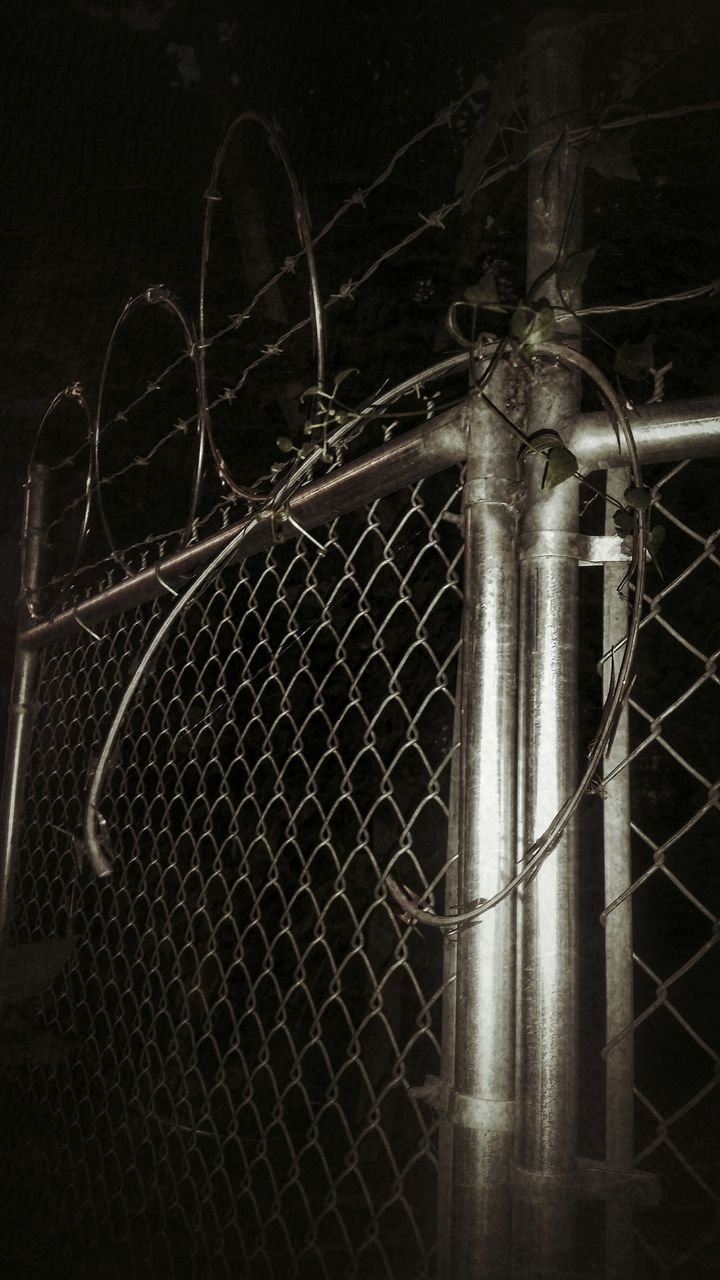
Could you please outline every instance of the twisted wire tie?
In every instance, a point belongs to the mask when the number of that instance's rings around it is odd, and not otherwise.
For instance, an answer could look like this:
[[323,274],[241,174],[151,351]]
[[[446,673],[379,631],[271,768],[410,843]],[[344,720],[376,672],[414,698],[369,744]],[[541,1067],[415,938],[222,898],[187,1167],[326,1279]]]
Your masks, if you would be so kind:
[[78,608],[73,609],[73,619],[79,627],[97,641],[101,641],[102,637],[95,632],[79,615]]

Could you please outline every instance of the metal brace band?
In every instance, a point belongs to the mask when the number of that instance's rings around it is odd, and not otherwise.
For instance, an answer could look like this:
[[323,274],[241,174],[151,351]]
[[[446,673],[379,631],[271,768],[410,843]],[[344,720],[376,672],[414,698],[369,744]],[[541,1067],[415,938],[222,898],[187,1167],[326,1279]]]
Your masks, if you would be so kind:
[[425,1101],[440,1114],[450,1119],[455,1126],[487,1132],[511,1131],[514,1125],[515,1105],[514,1101],[486,1099],[464,1094],[449,1086],[447,1082],[434,1075],[427,1075],[424,1085],[409,1089],[410,1095]]
[[539,530],[523,535],[520,540],[519,549],[520,560],[527,560],[542,558],[551,558],[575,560],[582,566],[603,565],[607,563],[629,564],[630,555],[622,550],[622,540],[615,535],[586,535],[564,530]]
[[575,1161],[575,1167],[560,1173],[551,1173],[521,1168],[513,1163],[511,1167],[511,1179],[514,1195],[521,1200],[532,1203],[566,1203],[573,1200],[606,1200],[613,1197],[622,1196],[643,1207],[650,1207],[660,1202],[660,1180],[653,1174],[633,1170],[626,1174],[607,1170],[604,1164],[580,1158]]
[[525,486],[519,481],[509,478],[493,476],[481,476],[464,482],[464,507],[472,506],[478,503],[491,503],[509,506],[514,509],[518,509],[521,500],[525,492]]
[[462,1128],[494,1133],[501,1131],[513,1131],[516,1104],[512,1101],[487,1099],[468,1095],[452,1090],[450,1098],[450,1117],[454,1125]]

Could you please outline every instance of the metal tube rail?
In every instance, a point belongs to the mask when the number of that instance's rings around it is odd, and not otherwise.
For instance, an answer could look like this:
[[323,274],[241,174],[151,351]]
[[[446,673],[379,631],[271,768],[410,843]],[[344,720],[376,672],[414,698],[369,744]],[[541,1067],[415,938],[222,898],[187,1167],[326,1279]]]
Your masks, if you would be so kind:
[[[453,1241],[452,1228],[453,1178],[453,1126],[449,1107],[443,1104],[451,1095],[455,1077],[455,1048],[457,993],[457,934],[445,930],[442,935],[443,957],[443,987],[441,1025],[440,1091],[438,1097],[438,1171],[437,1216],[438,1280],[451,1280]],[[453,912],[458,910],[458,874],[462,780],[460,751],[455,750],[452,759],[449,794],[446,860],[447,869],[444,880],[444,903],[446,911]],[[461,742],[462,724],[463,653],[461,647],[456,678],[452,738],[453,747]]]
[[[289,502],[288,509],[300,527],[310,529],[374,499],[464,460],[470,399],[350,465],[307,486]],[[19,636],[20,648],[37,648],[82,626],[90,627],[133,606],[156,598],[163,593],[163,582],[176,587],[211,560],[236,534],[240,525],[235,524],[183,551],[162,559],[155,564],[57,616],[24,629]],[[699,400],[641,407],[642,418],[632,421],[642,463],[720,454],[720,400]],[[619,450],[616,438],[605,414],[574,415],[567,439],[582,469],[613,467],[628,464],[624,443]],[[243,559],[267,548],[274,537],[269,519],[247,537],[237,557]],[[283,529],[285,538],[297,535],[291,524]],[[679,432],[680,445],[668,434],[670,430]]]
[[[571,1179],[575,1166],[577,1118],[577,839],[574,822],[524,889],[521,900],[521,996],[518,1012],[518,1115],[515,1147],[513,1241],[517,1273],[546,1277],[562,1273],[573,1256],[573,1195],[557,1195],[558,1183]],[[523,761],[524,847],[540,834],[577,784],[577,645],[578,563],[569,546],[566,555],[548,555],[545,534],[575,534],[578,526],[578,485],[572,479],[549,491],[542,490],[543,467],[536,459],[526,463],[528,491],[523,520],[523,561],[521,571],[521,664],[523,723],[520,729],[520,755]],[[546,121],[571,120],[581,105],[580,50],[576,16],[565,11],[545,14],[528,28],[528,77],[534,147],[548,134],[547,145],[531,160],[528,176],[528,286],[547,276],[541,288],[551,303],[561,303],[552,271],[559,258],[580,248],[578,155],[567,146],[553,146]],[[544,366],[534,371],[528,390],[526,424],[529,431],[544,427],[565,430],[580,407],[578,380],[564,369]],[[565,341],[577,342],[576,322],[570,315],[562,333]],[[581,300],[573,293],[569,306],[576,308]]]
[[[464,503],[465,549],[461,711],[459,910],[497,893],[511,877],[514,868],[516,807],[517,557],[518,468],[516,442],[494,410],[478,401],[469,440]],[[505,1280],[510,1270],[511,1220],[510,1170],[514,1119],[514,1006],[515,900],[511,896],[481,920],[461,930],[458,936],[454,1081],[450,1104],[453,1123],[453,1277]],[[503,365],[490,389],[492,399],[507,407],[510,370]]]
[[[627,1033],[606,1052],[606,1167],[608,1174],[630,1174],[634,1153],[634,1049],[632,1028],[633,1016],[633,903],[629,896],[608,913],[605,922],[606,1043],[610,1045],[618,1034]],[[630,775],[627,767],[605,784],[603,812],[604,878],[605,903],[611,904],[631,886]],[[628,620],[628,602],[617,592],[625,574],[621,565],[604,565],[603,603],[603,652],[606,657],[603,673],[603,694],[607,696],[613,672],[621,659]],[[628,1197],[615,1195],[608,1198],[606,1225],[606,1280],[630,1280],[633,1267],[632,1206]],[[629,754],[629,711],[625,705],[618,720],[612,745],[604,763],[604,774],[610,774]],[[631,477],[628,470],[609,470],[607,477],[607,495],[621,501]],[[606,506],[606,533],[613,530],[613,511]]]
[[[280,534],[284,540],[297,536],[300,530],[311,529],[464,460],[473,404],[468,401],[431,421],[402,435],[399,439],[302,488],[287,504],[287,511],[292,518],[281,525],[260,514],[258,526],[247,535],[237,553],[239,561],[266,550]],[[90,628],[112,616],[162,595],[170,587],[182,586],[183,581],[201,570],[236,536],[241,525],[234,524],[183,551],[159,560],[156,564],[82,602],[77,608],[69,609],[22,632],[18,640],[22,648],[35,649],[74,631],[79,627]]]
[[37,464],[30,470],[26,486],[21,546],[21,580],[23,592],[19,607],[18,630],[8,722],[0,827],[0,945],[8,943],[12,898],[12,884],[33,718],[33,704],[40,653],[21,645],[20,638],[31,617],[29,606],[36,605],[40,582],[41,554],[44,532],[44,519],[47,472],[44,466]]
[[[629,418],[642,465],[717,455],[720,451],[720,399],[700,398],[687,401],[637,405]],[[567,445],[575,453],[581,470],[627,467],[629,460],[626,443],[621,437],[620,447],[606,413],[586,413],[577,417],[566,438]]]

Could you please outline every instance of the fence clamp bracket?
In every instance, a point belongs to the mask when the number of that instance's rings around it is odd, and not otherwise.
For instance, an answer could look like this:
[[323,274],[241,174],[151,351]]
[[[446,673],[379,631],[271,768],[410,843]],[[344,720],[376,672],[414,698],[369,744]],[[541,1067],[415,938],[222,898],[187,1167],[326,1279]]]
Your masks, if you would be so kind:
[[536,530],[522,536],[519,545],[519,557],[521,561],[550,558],[575,560],[583,567],[613,563],[629,564],[631,555],[623,550],[622,540],[616,534],[602,535],[586,535],[564,530]]
[[492,1132],[513,1130],[515,1107],[514,1101],[479,1098],[461,1093],[439,1077],[428,1074],[423,1085],[409,1088],[410,1096],[424,1101],[442,1116],[452,1121],[453,1125],[461,1128]]
[[636,1206],[645,1208],[657,1206],[661,1200],[661,1183],[655,1175],[635,1170],[625,1173],[608,1170],[603,1162],[577,1157],[573,1169],[560,1173],[549,1173],[521,1168],[514,1163],[510,1169],[514,1196],[520,1200],[533,1203],[564,1202],[571,1200],[606,1200],[618,1197],[626,1198]]

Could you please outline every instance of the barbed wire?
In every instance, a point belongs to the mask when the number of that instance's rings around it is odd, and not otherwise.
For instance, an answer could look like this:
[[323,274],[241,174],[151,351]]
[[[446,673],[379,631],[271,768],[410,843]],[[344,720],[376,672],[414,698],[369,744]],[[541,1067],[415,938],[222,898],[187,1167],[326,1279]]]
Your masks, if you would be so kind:
[[[178,596],[141,656],[123,693],[99,754],[86,799],[83,821],[84,842],[89,862],[97,877],[105,877],[111,873],[104,822],[99,810],[99,801],[121,728],[136,692],[150,669],[157,652],[179,617],[205,586],[215,579],[226,565],[237,556],[243,544],[263,520],[274,522],[286,512],[290,500],[312,474],[315,464],[321,460],[327,446],[323,443],[314,445],[307,457],[299,457],[290,466],[289,473],[277,482],[263,509],[246,517],[234,535]],[[353,437],[353,433],[364,427],[368,419],[368,410],[364,407],[351,415],[332,432],[327,443],[334,450]],[[373,410],[382,410],[415,386],[418,375],[373,398]],[[427,374],[429,380],[467,363],[467,354],[463,352],[439,363]],[[301,534],[305,532],[293,521]]]
[[[431,122],[419,130],[395,151],[379,174],[366,186],[353,192],[309,241],[309,247],[314,249],[354,207],[364,207],[370,196],[388,180],[402,159],[436,130],[449,125],[461,109],[488,85],[486,78],[482,76],[477,78],[469,89],[437,113]],[[262,298],[286,276],[294,273],[297,265],[305,255],[305,248],[301,248],[296,254],[287,256],[278,270],[261,285],[242,312],[230,314],[226,324],[204,340],[206,350],[220,339],[239,329],[248,320]],[[187,359],[190,353],[185,351],[156,375],[149,380],[145,390],[103,425],[103,429],[122,421],[150,395],[159,390],[167,377]],[[47,469],[56,470],[71,465],[81,455],[79,449]],[[214,158],[213,171],[229,136],[237,124],[237,119],[230,127]],[[205,201],[217,202],[222,197],[210,186],[204,197]],[[294,335],[298,327],[294,327],[278,340],[283,341]],[[125,306],[129,306],[136,300],[132,297]],[[164,289],[163,284],[154,288]],[[259,119],[258,113],[251,113]]]
[[[506,899],[533,875],[557,844],[595,778],[597,768],[614,733],[618,715],[628,695],[644,600],[647,517],[645,509],[634,509],[635,535],[632,568],[635,587],[628,631],[618,672],[608,695],[583,777],[575,790],[555,814],[547,829],[526,849],[521,870],[494,896],[466,911],[442,915],[423,908],[404,891],[390,873],[385,876],[386,888],[407,916],[418,923],[441,928],[454,928],[474,921]],[[155,655],[179,617],[198,594],[234,558],[261,520],[281,516],[289,501],[312,472],[313,466],[321,458],[326,446],[318,444],[307,458],[298,458],[287,477],[280,481],[263,509],[245,519],[233,537],[176,598],[173,605],[143,653],[122,696],[99,755],[86,800],[83,823],[84,839],[89,863],[98,877],[108,876],[112,870],[104,824],[98,804],[121,727],[137,690],[154,662]],[[634,484],[639,490],[643,483],[638,453],[626,411],[607,380],[589,359],[571,348],[557,344],[545,344],[536,348],[536,358],[580,370],[596,384],[614,427],[625,436]],[[334,448],[367,420],[361,411],[339,426],[329,440]],[[373,407],[382,408],[409,388],[407,382],[375,399]],[[466,352],[438,364],[436,376],[468,361]],[[483,351],[491,360],[494,353]]]
[[[361,205],[389,178],[402,158],[436,129],[450,124],[461,108],[488,87],[483,76],[464,93],[435,115],[435,119],[394,152],[382,171],[366,187],[353,192],[312,239],[306,235],[298,253],[286,257],[281,267],[259,288],[243,312],[230,315],[228,323],[200,342],[190,340],[185,351],[149,380],[143,392],[105,423],[97,422],[93,448],[97,455],[99,436],[114,425],[126,421],[130,413],[161,388],[165,380],[188,359],[201,362],[201,403],[196,414],[176,422],[146,453],[138,454],[105,477],[90,476],[89,489],[96,490],[103,520],[100,485],[108,485],[138,467],[147,466],[165,445],[199,424],[199,453],[207,440],[222,479],[239,496],[258,502],[257,485],[240,486],[235,482],[214,444],[210,414],[222,405],[234,401],[253,371],[285,352],[286,343],[315,322],[315,343],[320,375],[323,371],[322,343],[318,341],[319,313],[350,299],[387,262],[430,230],[445,230],[445,220],[462,206],[463,196],[443,204],[427,214],[417,213],[421,224],[373,260],[357,278],[342,282],[323,304],[316,290],[312,312],[291,326],[243,367],[234,384],[225,387],[209,404],[206,400],[204,366],[206,352],[221,338],[242,327],[264,295],[297,267],[352,208]],[[624,116],[619,120],[603,120],[600,126],[585,126],[558,132],[555,144],[577,145],[604,131],[697,112],[720,109],[720,101]],[[611,304],[579,310],[578,316],[613,314],[620,311],[638,311],[662,304],[694,299],[718,292],[720,282],[715,280],[702,287],[628,304]],[[506,156],[489,166],[474,189],[474,194],[491,186],[518,169],[549,146],[546,139],[514,161]],[[130,310],[134,310],[141,300],[170,302],[179,311],[179,305],[164,285],[157,285],[128,300],[110,338],[104,368],[118,327]],[[215,156],[212,173],[216,178],[225,149],[237,125],[244,120],[264,121],[257,113],[245,113],[232,124]],[[48,468],[51,472],[73,465],[89,445],[85,441],[76,450]],[[53,523],[53,529],[84,500],[78,497],[66,505]],[[206,210],[221,197],[213,183],[205,194]],[[201,277],[209,250],[207,217],[204,226]],[[275,148],[282,145],[277,125],[265,122]],[[193,487],[193,502],[198,496],[199,482]]]
[[[198,334],[166,286],[155,286],[128,300],[117,321],[105,352],[92,438],[51,470],[64,468],[89,449],[85,498],[76,498],[63,509],[53,528],[82,501],[87,502],[79,546],[87,533],[89,496],[96,494],[103,528],[114,560],[129,574],[133,571],[114,546],[102,496],[103,488],[137,467],[147,466],[167,443],[197,425],[198,444],[189,515],[181,538],[186,542],[194,535],[205,448],[208,444],[219,476],[234,495],[259,508],[245,516],[234,536],[178,597],[142,658],[122,698],[88,794],[85,821],[88,856],[99,875],[110,871],[100,845],[98,798],[112,747],[132,696],[164,636],[193,597],[234,556],[262,518],[275,519],[299,486],[329,457],[328,452],[364,429],[369,418],[400,395],[468,362],[467,352],[442,362],[367,402],[348,416],[321,445],[311,444],[308,456],[299,456],[265,493],[240,487],[234,480],[212,435],[211,415],[222,403],[232,403],[254,370],[284,352],[288,341],[311,326],[316,364],[316,390],[323,394],[325,371],[324,314],[333,307],[352,298],[381,267],[429,231],[446,229],[446,219],[468,201],[468,191],[426,214],[418,213],[419,224],[376,257],[356,279],[349,278],[321,302],[313,251],[343,216],[378,189],[408,152],[438,127],[450,125],[455,114],[480,90],[477,82],[398,149],[373,182],[347,199],[315,237],[311,236],[306,203],[276,123],[252,111],[234,119],[214,157],[205,203],[201,260]],[[221,198],[217,184],[228,146],[238,129],[248,121],[262,127],[289,183],[300,248],[259,288],[244,311],[230,316],[228,323],[208,337],[205,331],[205,290],[211,245],[212,209]],[[389,875],[387,887],[411,919],[447,928],[476,919],[506,897],[535,872],[561,836],[592,780],[627,693],[643,604],[646,521],[645,511],[634,511],[634,601],[620,669],[602,712],[601,726],[582,781],[555,816],[547,830],[527,849],[522,870],[492,899],[466,912],[442,917],[416,906]],[[142,305],[161,305],[181,323],[186,350],[148,383],[144,392],[107,422],[100,421],[109,364],[119,330],[128,317]],[[264,295],[295,268],[303,257],[308,265],[311,310],[244,365],[234,383],[209,400],[207,395],[206,353],[221,337],[242,327]],[[198,412],[178,422],[147,450],[106,476],[100,475],[100,436],[144,402],[188,358],[194,363]],[[541,140],[515,158],[505,154],[486,168],[469,192],[472,197],[527,164],[530,159],[562,143],[576,147],[605,129],[627,128],[631,123],[681,114],[680,108],[572,128],[558,126],[555,144],[541,127],[535,134]],[[597,385],[617,433],[625,433],[635,486],[642,487],[639,459],[625,410],[604,376],[587,358],[564,346],[544,345],[534,348],[534,359],[551,360],[579,369]],[[717,291],[717,280],[679,296],[693,298]],[[684,111],[717,109],[720,104],[708,103]],[[41,431],[60,399],[56,397],[43,419]],[[81,387],[69,390],[87,407]]]

